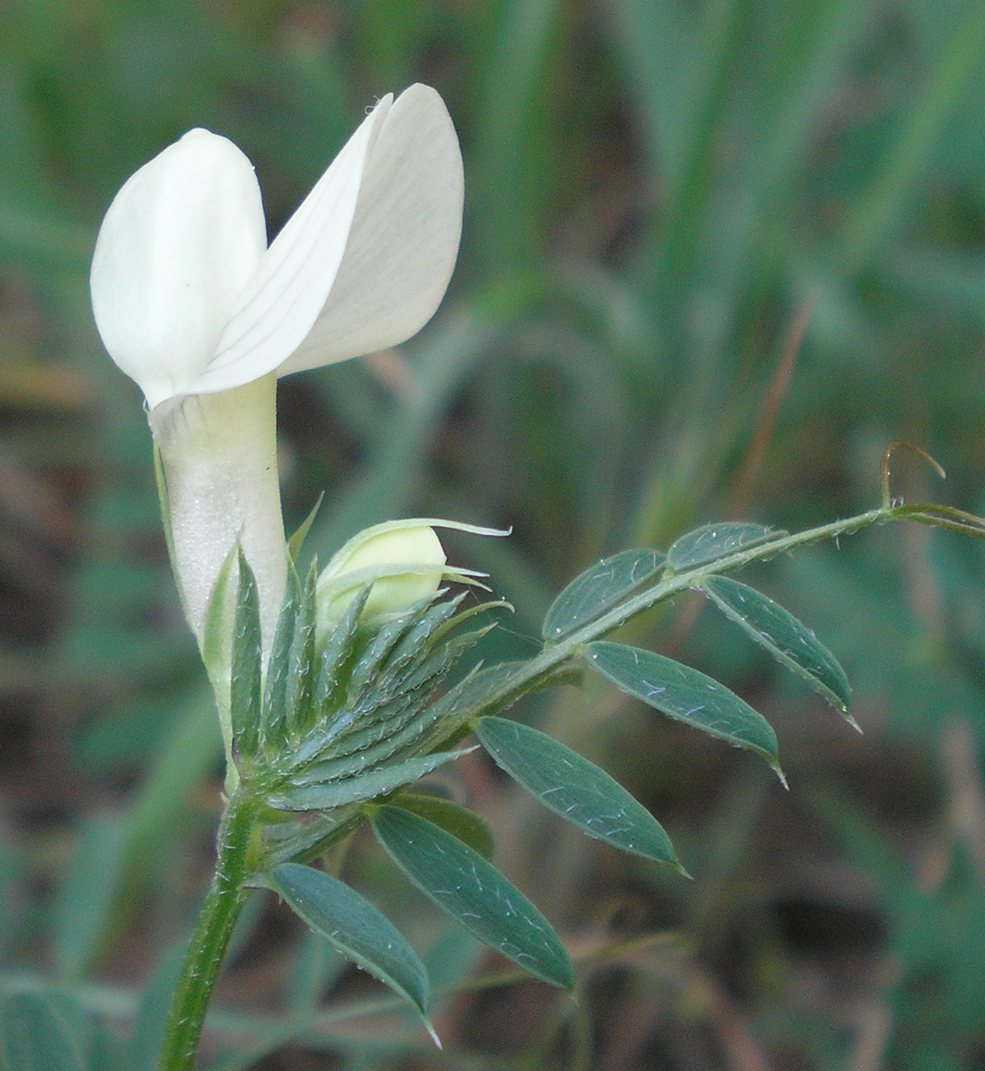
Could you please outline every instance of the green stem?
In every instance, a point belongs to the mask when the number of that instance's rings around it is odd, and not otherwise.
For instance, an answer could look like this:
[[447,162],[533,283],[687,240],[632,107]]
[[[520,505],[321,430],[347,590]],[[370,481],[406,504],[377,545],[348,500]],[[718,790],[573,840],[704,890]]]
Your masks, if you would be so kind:
[[861,514],[796,533],[783,533],[774,538],[701,565],[666,576],[663,580],[627,599],[557,643],[548,644],[541,653],[518,667],[498,688],[492,688],[473,704],[456,711],[443,723],[429,742],[429,748],[435,749],[478,717],[511,704],[580,654],[586,645],[618,629],[634,616],[679,593],[695,588],[708,576],[736,570],[759,561],[765,561],[800,547],[853,534],[863,529],[888,522],[905,519],[985,538],[985,523],[982,519],[955,509],[931,504],[894,504],[890,502]]
[[[855,516],[793,534],[778,533],[775,537],[678,573],[665,573],[660,581],[636,593],[520,666],[504,680],[467,706],[449,712],[427,745],[433,749],[443,739],[457,734],[482,713],[503,708],[585,651],[585,647],[665,599],[700,585],[710,575],[733,571],[802,546],[838,538],[878,524],[905,519],[985,538],[985,521],[956,509],[929,504],[902,505],[888,501],[888,471],[884,480],[884,505]],[[219,829],[216,871],[197,921],[174,993],[159,1066],[160,1071],[190,1071],[194,1067],[209,1001],[237,918],[250,891],[245,884],[256,867],[253,853],[260,801],[242,789],[232,796]],[[288,842],[273,854],[288,858],[308,858],[348,835],[366,817],[360,807],[342,816],[335,815],[322,826],[315,821],[301,840]]]
[[[491,667],[492,681],[478,696],[462,695],[462,705],[445,711],[420,751],[434,751],[461,736],[478,717],[504,709],[580,656],[586,646],[623,626],[628,620],[668,598],[699,586],[708,576],[737,570],[807,545],[831,540],[891,521],[907,520],[985,538],[985,521],[959,510],[930,503],[904,505],[889,498],[888,471],[884,471],[884,504],[877,508],[797,533],[778,532],[775,537],[681,572],[667,574],[658,582],[636,593],[557,643],[548,643],[538,655],[514,667],[497,682],[495,676],[497,667]],[[364,819],[364,810],[355,807],[347,817],[316,820],[307,826],[302,840],[289,841],[273,850],[268,861],[303,860],[314,858],[358,827]]]
[[[695,587],[707,576],[736,570],[753,563],[770,559],[801,546],[838,538],[871,526],[915,514],[920,507],[890,507],[872,509],[859,515],[793,534],[784,533],[775,538],[690,569],[668,576],[660,582],[629,598],[557,643],[548,645],[541,653],[521,666],[501,688],[483,697],[481,707],[469,710],[457,724],[470,720],[483,710],[501,707],[579,654],[585,646],[622,626],[631,618],[670,597]],[[913,515],[913,520],[924,520],[923,515]]]
[[708,576],[736,570],[758,561],[765,561],[801,546],[837,538],[893,518],[895,510],[878,508],[850,518],[833,522],[798,533],[782,535],[696,567],[669,576],[661,582],[622,603],[566,638],[562,643],[547,648],[539,658],[550,659],[551,668],[575,654],[585,645],[617,629],[630,618],[677,594],[695,587]]
[[189,1071],[194,1067],[208,1005],[235,923],[250,891],[243,886],[249,874],[248,863],[256,815],[256,804],[252,799],[236,794],[228,805],[219,830],[216,869],[188,947],[172,1000],[159,1063],[160,1071]]

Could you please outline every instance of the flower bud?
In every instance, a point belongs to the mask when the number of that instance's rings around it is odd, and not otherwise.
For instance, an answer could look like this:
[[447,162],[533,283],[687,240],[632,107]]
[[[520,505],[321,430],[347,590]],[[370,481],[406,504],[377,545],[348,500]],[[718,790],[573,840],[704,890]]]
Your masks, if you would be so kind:
[[363,615],[370,617],[398,613],[436,593],[443,577],[446,556],[433,527],[414,521],[395,521],[368,528],[346,543],[322,571],[317,582],[317,633],[319,646],[324,642],[330,629],[341,617],[360,589],[373,582]]

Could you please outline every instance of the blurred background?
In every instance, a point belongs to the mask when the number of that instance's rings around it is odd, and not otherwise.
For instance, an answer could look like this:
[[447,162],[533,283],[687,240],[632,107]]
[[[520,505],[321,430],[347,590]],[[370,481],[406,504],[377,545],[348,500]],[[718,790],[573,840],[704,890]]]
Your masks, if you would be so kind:
[[[878,504],[880,454],[893,439],[918,443],[950,470],[947,484],[902,452],[894,461],[894,493],[985,511],[985,165],[985,7],[977,0],[243,0],[4,0],[0,23],[0,988],[50,982],[65,1018],[84,1023],[91,1069],[153,1067],[153,1038],[170,971],[209,873],[222,751],[203,676],[168,574],[140,393],[103,354],[88,312],[87,270],[97,225],[114,192],[137,167],[193,125],[227,134],[256,162],[272,230],[277,230],[378,95],[424,80],[441,91],[461,133],[468,189],[462,257],[436,320],[402,349],[282,382],[282,477],[289,528],[327,491],[310,544],[325,555],[361,526],[398,515],[437,515],[514,528],[511,540],[447,539],[453,561],[490,571],[496,591],[517,605],[486,657],[532,654],[542,614],[561,584],[600,556],[630,546],[664,546],[690,526],[731,516],[802,528]],[[498,865],[547,913],[579,964],[579,1002],[534,983],[496,985],[503,964],[446,924],[361,837],[345,876],[400,922],[434,972],[441,1053],[379,987],[347,970],[263,896],[252,901],[218,997],[203,1065],[218,1070],[792,1069],[957,1071],[985,1066],[985,549],[954,535],[893,526],[758,567],[747,576],[817,628],[852,678],[861,737],[744,639],[687,599],[636,627],[635,638],[718,676],[774,721],[792,791],[784,794],[762,762],[668,723],[596,683],[543,695],[517,712],[609,769],[668,827],[693,882],[585,839],[514,792],[483,759],[461,764],[446,786],[492,822]]]

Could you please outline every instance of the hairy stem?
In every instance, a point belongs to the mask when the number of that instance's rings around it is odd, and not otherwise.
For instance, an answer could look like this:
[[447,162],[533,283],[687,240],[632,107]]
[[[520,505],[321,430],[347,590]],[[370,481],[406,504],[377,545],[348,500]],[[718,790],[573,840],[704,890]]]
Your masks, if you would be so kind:
[[[694,588],[711,575],[738,570],[756,562],[768,560],[796,548],[838,538],[883,523],[905,519],[985,537],[985,525],[979,518],[943,507],[928,504],[906,505],[889,503],[860,514],[796,533],[778,532],[775,537],[680,572],[669,574],[634,594],[556,643],[547,643],[538,655],[512,667],[512,671],[496,680],[477,697],[466,692],[461,705],[449,709],[435,727],[420,751],[433,752],[456,740],[481,716],[503,710],[579,657],[586,646],[623,626],[631,618],[680,593]],[[333,843],[345,837],[364,820],[364,812],[357,808],[350,817],[341,822],[312,823],[306,831],[306,842],[283,847],[279,853],[280,858],[313,859]]]
[[[622,626],[627,620],[676,594],[694,588],[710,575],[733,571],[753,563],[766,560],[799,547],[844,536],[872,526],[905,519],[985,538],[985,521],[952,508],[928,504],[905,505],[888,502],[879,508],[797,533],[781,533],[765,541],[680,572],[666,574],[658,582],[634,594],[555,644],[550,644],[471,703],[449,712],[428,741],[430,751],[468,727],[475,718],[506,706],[581,654],[587,645]],[[241,791],[233,795],[219,831],[217,868],[188,950],[173,1000],[159,1071],[189,1071],[193,1067],[209,1001],[235,922],[250,890],[243,885],[251,875],[251,845],[256,823],[258,801]],[[272,853],[266,862],[313,857],[352,832],[365,818],[361,807],[311,824],[302,838]]]
[[797,533],[780,533],[774,538],[689,569],[669,575],[622,602],[558,642],[547,644],[541,652],[521,665],[497,687],[487,690],[478,702],[459,710],[443,723],[429,743],[434,750],[477,717],[510,704],[579,655],[586,645],[616,630],[633,617],[666,599],[697,586],[708,576],[737,570],[755,562],[765,561],[796,548],[849,535],[869,527],[896,520],[908,519],[938,527],[950,528],[985,537],[980,519],[934,506],[892,504]]
[[234,926],[250,890],[243,886],[249,874],[248,860],[255,823],[256,802],[236,794],[229,803],[219,830],[216,869],[188,947],[173,997],[159,1063],[160,1071],[189,1071],[194,1067],[209,1000],[220,971]]
[[856,516],[793,534],[784,533],[775,538],[738,551],[716,560],[672,575],[618,605],[556,644],[547,646],[541,654],[530,661],[511,685],[522,684],[562,664],[580,651],[587,644],[599,639],[623,625],[630,618],[677,594],[695,587],[708,576],[736,570],[758,561],[765,561],[798,547],[840,537],[895,518],[895,509],[878,508]]
[[[883,523],[905,520],[951,530],[985,539],[985,520],[953,508],[930,503],[905,504],[888,498],[888,474],[883,486],[887,496],[880,507],[796,533],[777,532],[774,537],[677,573],[665,573],[661,579],[634,593],[558,642],[546,644],[539,654],[523,662],[511,664],[509,673],[497,674],[495,665],[485,671],[493,676],[477,695],[466,688],[457,705],[445,709],[418,752],[433,752],[462,737],[479,717],[505,709],[526,693],[543,684],[579,657],[587,645],[615,631],[635,616],[680,593],[700,586],[710,576],[733,571],[806,546],[840,538]],[[363,809],[356,807],[343,816],[325,816],[307,825],[303,837],[283,843],[272,850],[270,861],[310,860],[350,834],[364,819]]]

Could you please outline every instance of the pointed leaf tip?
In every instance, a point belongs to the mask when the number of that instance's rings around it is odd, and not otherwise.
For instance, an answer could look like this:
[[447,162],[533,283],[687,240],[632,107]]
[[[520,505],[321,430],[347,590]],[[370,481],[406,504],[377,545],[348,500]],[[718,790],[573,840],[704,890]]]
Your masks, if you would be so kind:
[[241,548],[237,548],[238,580],[234,622],[230,700],[232,730],[237,756],[243,758],[252,757],[257,749],[262,695],[262,641],[258,591],[255,577]]
[[393,924],[367,900],[350,887],[319,870],[295,863],[285,863],[273,868],[265,877],[264,883],[273,891],[313,930],[349,959],[367,971],[413,1005],[436,1044],[441,1046],[428,1017],[429,989],[427,973],[417,954]]
[[851,695],[851,689],[845,672],[834,656],[817,638],[813,632],[781,606],[757,590],[728,577],[711,575],[702,581],[701,588],[706,596],[731,620],[740,626],[751,638],[821,695],[852,725],[858,728],[848,711]]
[[288,553],[290,561],[296,563],[302,549],[305,540],[316,518],[324,499],[325,493],[321,492],[312,508],[301,524],[290,537],[288,541]]
[[666,715],[731,744],[757,753],[779,772],[777,739],[770,724],[743,700],[719,682],[695,669],[649,651],[609,642],[597,642],[588,645],[583,653],[587,664],[608,679],[621,690]]

